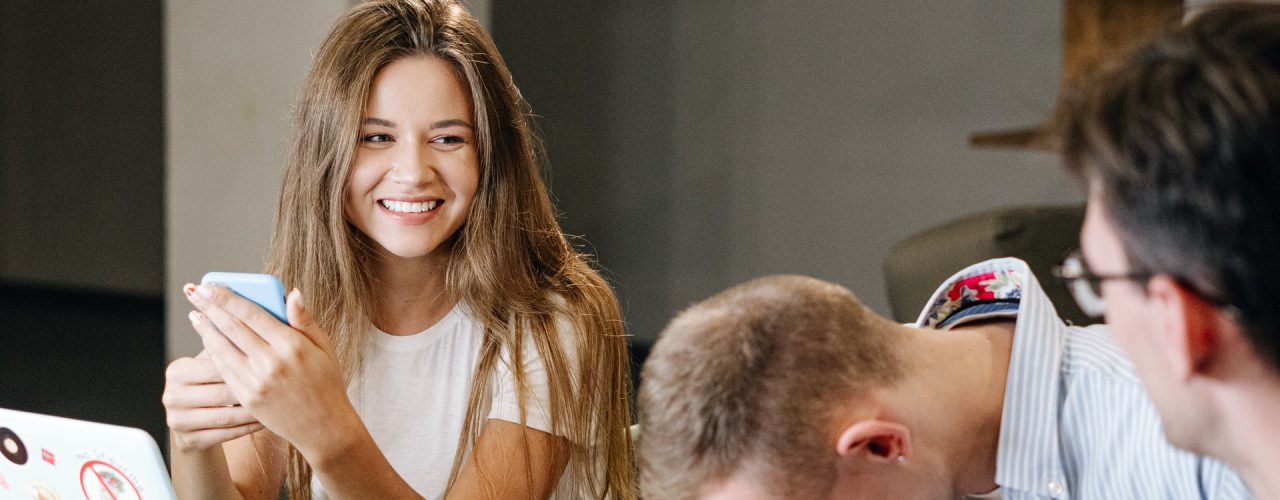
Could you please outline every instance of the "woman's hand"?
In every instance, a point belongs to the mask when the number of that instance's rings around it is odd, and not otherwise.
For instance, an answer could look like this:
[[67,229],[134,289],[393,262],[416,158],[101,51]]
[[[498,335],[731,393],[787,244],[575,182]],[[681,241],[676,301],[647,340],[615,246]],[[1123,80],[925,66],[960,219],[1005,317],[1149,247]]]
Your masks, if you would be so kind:
[[166,381],[162,400],[166,413],[167,422],[172,432],[175,446],[179,451],[202,451],[264,428],[245,407],[240,406],[205,351],[193,358],[181,358],[172,362],[165,372]]
[[251,415],[277,435],[296,446],[306,456],[329,453],[345,445],[337,439],[343,430],[363,425],[347,397],[344,379],[328,335],[320,329],[303,305],[301,294],[296,288],[288,295],[286,306],[288,325],[283,324],[260,307],[225,288],[212,285],[188,286],[184,288],[190,301],[199,311],[193,312],[191,320],[210,355],[211,364],[222,377],[230,392]]

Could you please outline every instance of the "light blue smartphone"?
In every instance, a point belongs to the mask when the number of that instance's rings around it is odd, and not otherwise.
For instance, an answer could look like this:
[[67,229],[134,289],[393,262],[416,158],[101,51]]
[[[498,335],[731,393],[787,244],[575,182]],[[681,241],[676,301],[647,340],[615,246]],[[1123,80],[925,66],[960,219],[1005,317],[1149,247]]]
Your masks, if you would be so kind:
[[280,280],[268,274],[224,272],[209,272],[202,277],[201,284],[215,284],[225,286],[241,296],[257,304],[282,322],[287,324],[284,287]]

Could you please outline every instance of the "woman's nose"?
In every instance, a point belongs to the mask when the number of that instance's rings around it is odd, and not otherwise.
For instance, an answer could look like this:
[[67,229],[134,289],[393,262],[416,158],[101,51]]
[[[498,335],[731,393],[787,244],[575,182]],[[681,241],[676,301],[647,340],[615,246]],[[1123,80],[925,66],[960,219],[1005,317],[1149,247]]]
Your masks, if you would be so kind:
[[401,147],[397,155],[391,174],[392,180],[397,183],[416,186],[428,184],[435,179],[435,170],[432,156],[425,146],[415,145],[406,145]]

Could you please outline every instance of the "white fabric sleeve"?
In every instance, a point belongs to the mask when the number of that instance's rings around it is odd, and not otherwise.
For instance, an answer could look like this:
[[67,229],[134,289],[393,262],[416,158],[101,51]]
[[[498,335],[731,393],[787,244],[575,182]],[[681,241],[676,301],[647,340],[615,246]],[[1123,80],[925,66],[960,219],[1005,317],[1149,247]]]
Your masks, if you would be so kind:
[[[526,386],[525,418],[524,425],[531,428],[551,433],[549,381],[544,363],[531,337],[526,332],[522,344],[522,365]],[[515,423],[521,423],[515,379],[511,367],[511,357],[508,351],[504,350],[495,369],[493,384],[493,397],[487,419],[498,419]],[[571,370],[570,379],[576,381],[576,348],[569,333],[570,325],[563,317],[556,321],[556,335],[567,366]]]

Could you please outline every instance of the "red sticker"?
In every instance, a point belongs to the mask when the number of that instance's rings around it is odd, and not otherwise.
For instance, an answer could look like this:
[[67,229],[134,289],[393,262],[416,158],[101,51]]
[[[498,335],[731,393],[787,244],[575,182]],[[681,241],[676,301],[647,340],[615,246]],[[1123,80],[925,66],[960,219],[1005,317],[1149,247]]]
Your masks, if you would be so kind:
[[81,469],[81,481],[82,491],[86,499],[93,500],[141,500],[141,495],[139,490],[123,471],[113,466],[99,460],[92,460],[85,463]]
[[41,453],[42,451],[42,459],[51,465],[55,465],[55,457],[53,453],[46,449],[42,448]]

